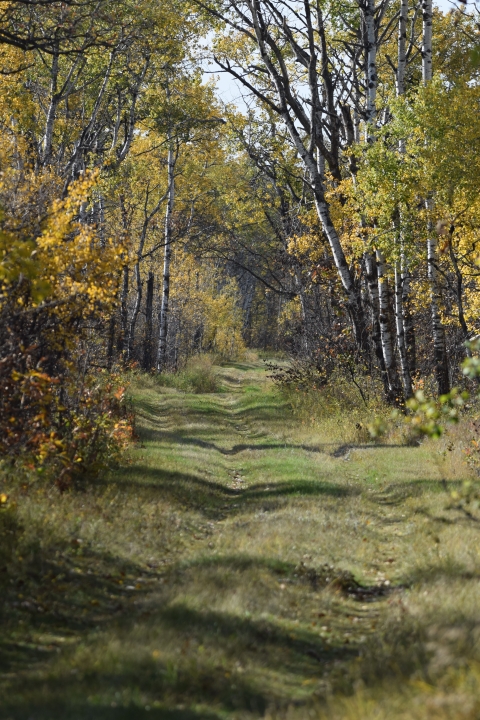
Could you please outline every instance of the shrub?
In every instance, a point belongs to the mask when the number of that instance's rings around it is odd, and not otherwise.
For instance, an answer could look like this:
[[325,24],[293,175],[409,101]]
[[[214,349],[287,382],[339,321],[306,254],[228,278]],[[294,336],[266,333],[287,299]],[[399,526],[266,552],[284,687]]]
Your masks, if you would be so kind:
[[[59,187],[48,174],[43,182],[30,176],[28,170],[3,173],[0,195],[5,211],[0,218],[0,454],[8,471],[25,467],[55,480],[62,489],[85,472],[93,473],[110,461],[132,434],[132,426],[124,404],[124,389],[119,378],[106,376],[93,369],[84,344],[89,335],[89,325],[97,323],[110,312],[117,292],[117,278],[112,271],[120,251],[110,243],[101,243],[94,228],[78,221],[80,206],[85,204],[96,177],[83,178],[71,187],[69,195],[62,201],[54,199]],[[44,212],[44,218],[39,223],[39,211]]]

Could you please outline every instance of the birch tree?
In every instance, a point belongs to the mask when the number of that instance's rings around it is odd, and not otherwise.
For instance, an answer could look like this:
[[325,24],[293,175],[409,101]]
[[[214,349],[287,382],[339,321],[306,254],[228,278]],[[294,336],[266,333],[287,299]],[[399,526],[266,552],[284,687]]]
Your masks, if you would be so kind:
[[218,53],[215,58],[219,66],[238,80],[248,92],[283,121],[291,143],[303,164],[315,205],[345,296],[357,346],[367,352],[367,339],[361,295],[333,222],[325,192],[324,161],[335,179],[341,180],[340,161],[340,119],[338,115],[338,100],[332,75],[324,17],[320,7],[312,9],[308,0],[304,0],[298,8],[268,0],[264,2],[255,1],[249,2],[228,2],[219,9],[198,3],[221,20],[252,49],[245,55],[241,50],[232,56]]

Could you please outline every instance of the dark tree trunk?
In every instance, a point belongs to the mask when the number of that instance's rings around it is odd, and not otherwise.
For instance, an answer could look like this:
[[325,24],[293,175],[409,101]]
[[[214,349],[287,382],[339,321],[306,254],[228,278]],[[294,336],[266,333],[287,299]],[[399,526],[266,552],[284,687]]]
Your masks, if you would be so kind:
[[145,334],[144,343],[143,366],[144,370],[148,372],[152,369],[153,330],[153,307],[154,285],[154,275],[153,271],[149,271],[146,294],[145,321]]

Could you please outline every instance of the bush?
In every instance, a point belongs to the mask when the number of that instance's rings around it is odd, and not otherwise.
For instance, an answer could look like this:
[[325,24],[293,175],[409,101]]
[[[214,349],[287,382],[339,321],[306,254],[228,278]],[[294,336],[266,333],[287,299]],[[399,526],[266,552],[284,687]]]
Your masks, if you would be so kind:
[[[92,370],[92,362],[95,358],[87,343],[92,326],[99,325],[112,309],[117,292],[118,278],[112,270],[121,250],[108,243],[101,244],[94,228],[78,221],[79,209],[86,201],[95,181],[94,177],[84,178],[72,185],[68,196],[60,202],[54,198],[59,185],[47,174],[43,184],[25,172],[12,170],[3,174],[0,196],[4,211],[0,218],[0,452],[7,474],[24,468],[54,481],[64,490],[76,477],[97,472],[111,460],[132,435],[132,424],[125,407],[121,378]],[[39,213],[45,213],[39,224]]]

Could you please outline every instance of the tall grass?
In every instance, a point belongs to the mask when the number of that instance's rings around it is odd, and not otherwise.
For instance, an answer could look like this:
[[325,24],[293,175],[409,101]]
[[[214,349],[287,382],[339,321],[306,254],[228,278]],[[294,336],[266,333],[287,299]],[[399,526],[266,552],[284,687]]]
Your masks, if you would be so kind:
[[[281,384],[281,392],[291,408],[294,416],[301,424],[320,430],[329,436],[341,440],[345,443],[364,443],[372,440],[369,428],[380,421],[385,424],[391,413],[392,408],[385,403],[379,383],[370,378],[365,378],[357,385],[339,371],[333,375],[326,386],[303,388],[294,383]],[[397,430],[391,425],[391,431]]]
[[204,354],[191,357],[187,362],[184,368],[176,372],[165,372],[158,374],[155,378],[155,384],[162,387],[170,387],[185,392],[198,394],[218,392],[220,388],[217,376],[214,369],[215,358],[209,354]]

